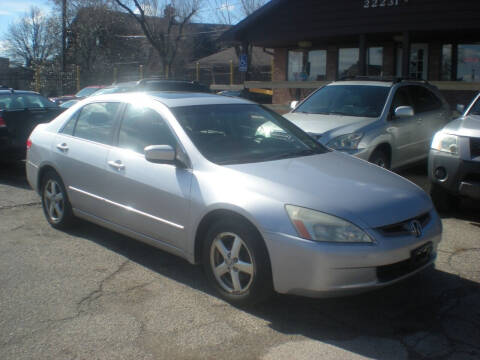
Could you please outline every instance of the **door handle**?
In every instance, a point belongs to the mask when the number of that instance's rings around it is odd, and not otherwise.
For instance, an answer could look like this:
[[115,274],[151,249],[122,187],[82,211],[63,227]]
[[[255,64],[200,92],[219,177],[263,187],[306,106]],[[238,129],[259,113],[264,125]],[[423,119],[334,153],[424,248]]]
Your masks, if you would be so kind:
[[114,160],[116,161],[111,160],[109,162],[108,160],[108,165],[118,170],[123,170],[125,167],[121,160]]
[[56,145],[57,149],[62,150],[60,151],[66,152],[69,148],[67,144],[65,143],[61,143]]

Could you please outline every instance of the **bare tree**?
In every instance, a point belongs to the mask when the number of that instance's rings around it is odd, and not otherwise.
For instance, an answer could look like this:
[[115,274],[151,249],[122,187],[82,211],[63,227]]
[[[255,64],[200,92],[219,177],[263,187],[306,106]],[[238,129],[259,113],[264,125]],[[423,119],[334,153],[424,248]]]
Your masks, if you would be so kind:
[[40,65],[51,59],[56,54],[58,37],[55,31],[56,27],[52,19],[43,14],[38,7],[32,6],[24,16],[16,22],[11,24],[5,34],[4,38],[6,42],[7,53],[11,56],[20,60],[24,63],[26,67],[31,67],[36,65]]
[[[213,14],[215,14],[217,21],[230,25],[232,25],[238,22],[248,16],[267,3],[270,0],[240,0],[240,3],[234,0],[210,0],[210,6]],[[234,44],[235,50],[237,57],[243,54],[247,55],[247,68],[251,69],[252,52],[253,46],[250,44]],[[248,71],[245,75],[245,81],[248,77]]]
[[173,70],[172,66],[178,53],[179,48],[183,39],[186,26],[198,12],[201,4],[201,0],[173,0],[167,1],[163,0],[114,0],[119,6],[138,22],[145,36],[148,41],[158,54],[164,74],[171,74]]
[[251,15],[255,11],[259,8],[265,4],[270,0],[240,0],[239,4],[237,0],[209,0],[211,14],[215,14],[214,15],[217,21],[224,24],[232,25],[238,22],[247,16]]

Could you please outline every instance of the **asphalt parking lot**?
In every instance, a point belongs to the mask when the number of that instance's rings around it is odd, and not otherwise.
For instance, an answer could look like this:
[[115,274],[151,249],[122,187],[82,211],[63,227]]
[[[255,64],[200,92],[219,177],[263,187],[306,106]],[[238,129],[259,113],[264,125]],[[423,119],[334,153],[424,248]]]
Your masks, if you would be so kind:
[[[276,295],[267,303],[248,310],[237,309],[215,297],[207,284],[200,267],[148,246],[91,224],[83,223],[69,233],[53,229],[45,221],[38,197],[27,185],[22,165],[0,166],[0,359],[224,359],[228,358],[249,359],[480,359],[480,207],[472,202],[464,202],[456,213],[443,214],[444,234],[435,269],[429,269],[406,281],[381,290],[357,296],[338,299],[313,299]],[[424,164],[400,173],[424,188],[428,187]]]

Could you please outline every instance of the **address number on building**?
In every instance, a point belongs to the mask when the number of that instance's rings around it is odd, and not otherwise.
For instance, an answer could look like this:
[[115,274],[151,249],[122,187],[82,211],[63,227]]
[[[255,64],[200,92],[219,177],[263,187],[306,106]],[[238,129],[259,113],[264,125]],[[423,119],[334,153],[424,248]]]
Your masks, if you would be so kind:
[[363,0],[363,7],[366,8],[388,7],[391,7],[398,6],[403,3],[408,3],[408,0]]

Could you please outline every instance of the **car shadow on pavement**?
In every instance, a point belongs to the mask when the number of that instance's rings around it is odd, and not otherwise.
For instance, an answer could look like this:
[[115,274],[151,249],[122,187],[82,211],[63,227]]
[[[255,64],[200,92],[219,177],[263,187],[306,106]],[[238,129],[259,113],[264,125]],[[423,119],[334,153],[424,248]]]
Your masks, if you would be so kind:
[[[285,335],[299,335],[314,343],[331,346],[367,357],[381,359],[407,358],[393,352],[402,352],[409,358],[442,358],[462,351],[480,359],[480,284],[450,273],[430,268],[409,279],[385,288],[364,294],[340,298],[314,299],[276,294],[266,303],[253,306],[249,308],[237,309],[232,307],[232,311],[244,311],[267,322],[270,328]],[[178,257],[89,223],[82,222],[77,229],[70,231],[71,235],[85,238],[113,251],[154,272],[212,296],[217,296],[208,285],[200,266],[192,265]]]
[[12,186],[24,189],[31,189],[26,179],[25,166],[25,161],[19,161],[17,162],[10,162],[4,163],[0,162],[0,184]]

